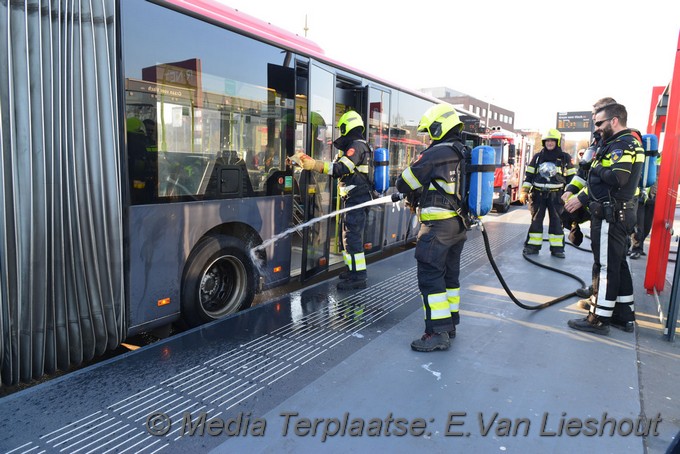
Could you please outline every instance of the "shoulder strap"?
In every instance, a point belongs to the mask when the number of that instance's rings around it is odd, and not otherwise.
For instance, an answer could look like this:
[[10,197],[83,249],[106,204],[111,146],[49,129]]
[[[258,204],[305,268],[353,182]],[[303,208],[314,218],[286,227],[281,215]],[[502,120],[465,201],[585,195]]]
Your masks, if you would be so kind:
[[[454,210],[463,223],[466,230],[470,230],[467,214],[463,209],[460,202],[457,198],[445,192],[434,179],[429,182],[437,191],[444,198],[451,204]],[[465,163],[465,155],[464,153],[466,146],[460,142],[454,141],[452,142],[447,142],[435,144],[430,148],[447,145],[456,151],[459,155],[461,166],[464,170],[460,173],[465,173],[464,169]]]

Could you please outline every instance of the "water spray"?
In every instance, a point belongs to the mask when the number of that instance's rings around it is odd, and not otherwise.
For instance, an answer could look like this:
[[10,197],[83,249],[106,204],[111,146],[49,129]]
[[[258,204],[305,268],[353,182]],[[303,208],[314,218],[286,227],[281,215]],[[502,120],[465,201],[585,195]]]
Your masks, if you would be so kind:
[[290,228],[266,240],[261,244],[251,249],[250,253],[253,263],[260,264],[261,260],[257,256],[257,252],[262,250],[279,240],[297,231],[301,230],[325,219],[332,217],[337,216],[352,210],[378,205],[393,203],[401,210],[401,206],[397,203],[402,199],[402,194],[395,194],[381,197],[353,206],[334,211],[312,219],[296,226]]

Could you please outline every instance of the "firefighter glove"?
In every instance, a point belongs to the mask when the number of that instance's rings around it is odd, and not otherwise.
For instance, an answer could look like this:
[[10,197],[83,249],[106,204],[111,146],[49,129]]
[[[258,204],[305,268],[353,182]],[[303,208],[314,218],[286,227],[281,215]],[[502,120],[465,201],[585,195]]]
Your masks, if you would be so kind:
[[321,173],[327,173],[331,170],[329,164],[319,160],[316,160],[307,155],[301,152],[299,158],[300,162],[300,166],[303,170],[314,171]]
[[528,192],[522,191],[519,196],[519,202],[524,205],[526,202],[528,194]]
[[316,160],[307,155],[303,153],[301,153],[300,160],[300,166],[305,170],[314,170],[316,164]]
[[301,166],[301,157],[303,156],[307,156],[302,152],[298,151],[287,159],[296,165]]

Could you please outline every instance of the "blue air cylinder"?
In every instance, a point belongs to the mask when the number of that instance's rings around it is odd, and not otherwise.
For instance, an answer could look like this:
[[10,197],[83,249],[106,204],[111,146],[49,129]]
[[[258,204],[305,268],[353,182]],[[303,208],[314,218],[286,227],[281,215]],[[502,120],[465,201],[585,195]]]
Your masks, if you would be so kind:
[[466,170],[469,174],[469,187],[468,206],[471,214],[476,217],[480,217],[486,215],[491,209],[493,205],[493,189],[495,165],[495,150],[490,146],[476,146],[471,152],[470,168]]
[[378,148],[374,150],[374,189],[379,193],[384,193],[389,187],[389,153],[387,148]]
[[646,134],[642,136],[643,146],[645,150],[645,160],[641,177],[640,186],[645,188],[650,187],[656,182],[657,176],[657,167],[656,163],[658,155],[658,138],[653,134]]

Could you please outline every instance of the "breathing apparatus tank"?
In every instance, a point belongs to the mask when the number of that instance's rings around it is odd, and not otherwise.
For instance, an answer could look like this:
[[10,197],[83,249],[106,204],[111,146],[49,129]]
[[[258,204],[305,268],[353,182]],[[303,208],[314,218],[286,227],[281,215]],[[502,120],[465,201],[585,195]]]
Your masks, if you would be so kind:
[[385,148],[377,148],[374,152],[374,175],[373,179],[375,191],[382,194],[389,188],[389,151]]
[[485,215],[491,210],[493,203],[493,189],[495,165],[495,150],[490,146],[476,146],[471,152],[470,166],[467,170],[469,173],[469,187],[468,206],[471,216],[478,218]]
[[645,162],[644,162],[642,174],[640,182],[640,186],[645,188],[653,186],[657,178],[657,167],[656,163],[658,155],[658,138],[653,134],[646,134],[642,136],[642,144],[645,150]]

